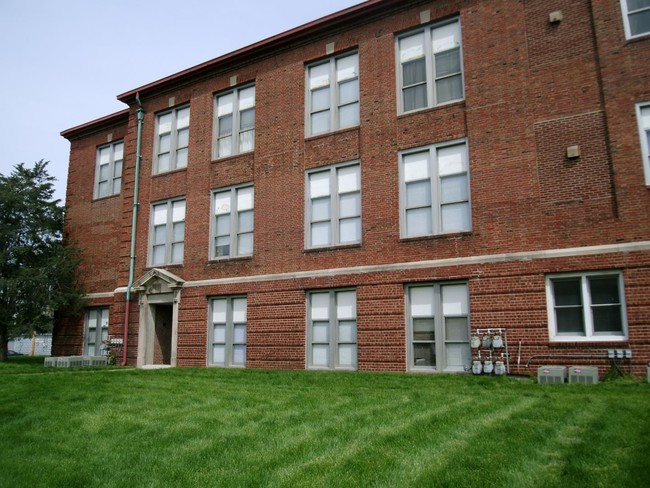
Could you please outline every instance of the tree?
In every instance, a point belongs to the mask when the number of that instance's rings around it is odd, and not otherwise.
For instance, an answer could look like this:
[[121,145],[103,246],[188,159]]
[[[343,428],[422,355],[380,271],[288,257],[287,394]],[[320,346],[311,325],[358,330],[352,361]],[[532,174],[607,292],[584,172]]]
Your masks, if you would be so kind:
[[65,210],[60,201],[53,199],[55,178],[47,173],[47,162],[40,160],[30,169],[22,163],[17,165],[9,176],[0,175],[0,361],[6,361],[8,341],[13,336],[51,331],[54,313],[58,311],[73,312],[78,311],[82,304],[82,294],[75,284],[75,269],[79,261],[77,251],[63,244],[63,227]]

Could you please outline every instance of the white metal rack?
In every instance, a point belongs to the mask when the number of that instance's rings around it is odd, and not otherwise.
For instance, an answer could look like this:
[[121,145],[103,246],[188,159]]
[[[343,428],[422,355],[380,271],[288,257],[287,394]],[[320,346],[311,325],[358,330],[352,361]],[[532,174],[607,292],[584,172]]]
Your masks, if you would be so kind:
[[[506,328],[500,327],[496,327],[494,328],[480,328],[475,330],[473,334],[477,336],[481,342],[478,348],[472,348],[473,357],[478,358],[479,362],[484,359],[495,360],[501,360],[505,362],[506,368],[506,373],[510,374],[510,358],[508,346],[507,332]],[[502,340],[502,347],[493,347],[493,340],[495,336],[500,336]],[[484,347],[484,343],[483,337],[488,336],[490,339],[488,347]]]

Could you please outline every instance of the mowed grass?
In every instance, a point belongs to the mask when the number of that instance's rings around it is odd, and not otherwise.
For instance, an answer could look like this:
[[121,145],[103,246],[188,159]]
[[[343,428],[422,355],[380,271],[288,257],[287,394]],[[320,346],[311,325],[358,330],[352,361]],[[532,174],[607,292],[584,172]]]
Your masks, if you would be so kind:
[[42,368],[42,359],[14,358],[0,367],[0,487],[160,487],[413,487],[641,487],[650,485],[650,384],[628,379],[593,386],[573,385],[540,386],[532,382],[504,378],[467,376],[204,369],[176,369],[149,371],[116,368],[63,370]]

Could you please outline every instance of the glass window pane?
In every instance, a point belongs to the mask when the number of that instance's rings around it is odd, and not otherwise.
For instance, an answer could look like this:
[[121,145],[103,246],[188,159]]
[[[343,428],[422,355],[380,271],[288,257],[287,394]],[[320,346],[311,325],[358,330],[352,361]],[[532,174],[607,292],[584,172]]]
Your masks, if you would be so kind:
[[160,205],[155,205],[153,208],[153,222],[155,226],[159,225],[166,224],[167,220],[167,204],[162,204]]
[[175,263],[182,263],[183,259],[184,247],[184,243],[180,242],[182,243],[178,243],[172,244],[172,262]]
[[183,168],[187,166],[188,158],[188,150],[189,149],[185,148],[183,149],[179,149],[177,152],[176,168]]
[[254,128],[255,122],[255,108],[249,109],[241,112],[240,117],[240,131],[248,130]]
[[311,119],[311,133],[315,135],[321,133],[326,132],[330,130],[330,111],[328,110],[326,111],[312,114]]
[[227,299],[216,299],[212,301],[213,312],[212,315],[212,319],[213,323],[226,324]]
[[237,191],[237,210],[241,211],[251,209],[254,207],[254,191],[253,187],[246,187],[244,188],[239,188]]
[[110,154],[111,152],[110,147],[104,147],[99,150],[99,161],[100,165],[110,164]]
[[413,287],[409,288],[410,308],[411,317],[433,317],[433,306],[434,292],[432,286],[423,286],[421,287]]
[[244,325],[235,325],[233,329],[233,343],[236,344],[245,344],[246,340],[246,326]]
[[628,9],[628,13],[629,12],[646,7],[650,7],[650,0],[626,0]]
[[189,144],[189,131],[188,129],[185,129],[178,131],[178,147],[181,148],[187,147]]
[[359,242],[361,239],[361,220],[357,217],[358,218],[345,219],[341,220],[339,224],[339,238],[341,244],[346,243]]
[[109,195],[109,186],[108,182],[104,181],[105,182],[100,182],[98,188],[98,197],[103,197]]
[[172,221],[175,222],[183,221],[185,218],[185,209],[186,205],[184,200],[179,200],[181,201],[176,201],[172,203]]
[[432,213],[431,208],[419,208],[406,211],[406,235],[408,236],[427,235],[432,233]]
[[230,190],[225,192],[220,192],[215,194],[214,206],[215,210],[215,214],[225,214],[230,213],[231,209],[231,194]]
[[329,80],[330,66],[328,61],[327,63],[315,66],[309,68],[309,86],[310,90],[318,88],[329,85]]
[[466,231],[471,229],[470,212],[468,203],[459,203],[455,204],[449,204],[442,206],[442,232],[446,233],[451,232]]
[[570,306],[575,305],[582,306],[581,282],[580,278],[571,278],[569,279],[562,279],[552,280],[555,306]]
[[225,343],[226,341],[226,326],[224,325],[215,325],[213,328],[213,343]]
[[160,225],[162,226],[158,226],[154,227],[154,245],[156,245],[165,244],[166,240],[167,233],[166,230],[166,225]]
[[338,191],[340,193],[345,193],[360,190],[360,165],[355,165],[343,167],[337,169]]
[[218,133],[219,137],[224,137],[232,134],[233,129],[232,124],[233,126],[233,119],[232,115],[227,115],[219,118],[219,129]]
[[239,110],[242,111],[250,108],[255,106],[255,85],[247,88],[240,90],[239,95]]
[[436,362],[435,345],[432,343],[417,343],[413,345],[414,354],[413,363],[414,366],[429,366],[427,367],[435,366]]
[[358,55],[356,54],[337,59],[336,61],[337,81],[339,81],[358,77]]
[[413,340],[418,341],[422,340],[431,341],[435,341],[435,337],[434,318],[413,318]]
[[246,313],[247,313],[247,298],[235,298],[232,300],[233,312],[233,322],[239,324],[246,323],[247,317]]
[[177,129],[181,129],[189,126],[190,120],[190,108],[186,107],[177,111],[177,126],[176,124]]
[[238,247],[237,252],[239,256],[247,256],[253,254],[253,233],[247,233],[245,234],[240,234],[238,237]]
[[104,181],[108,179],[110,175],[109,168],[110,170],[110,164],[100,165],[99,175],[99,179],[100,181]]
[[329,320],[329,293],[314,293],[310,295],[311,311],[311,320]]
[[221,365],[225,364],[225,346],[221,345],[214,345],[213,347],[212,362],[214,364],[221,364]]
[[311,222],[322,221],[330,221],[330,210],[331,206],[329,197],[328,197],[311,200],[311,207],[312,210],[311,215]]
[[233,113],[233,103],[234,97],[233,92],[225,95],[219,96],[217,99],[217,116],[220,117]]
[[563,334],[578,335],[583,336],[585,335],[583,319],[583,311],[582,307],[572,307],[568,308],[555,308],[556,318],[557,334]]
[[403,158],[404,178],[406,182],[415,181],[429,178],[429,152],[427,151],[404,155]]
[[171,135],[169,134],[165,134],[159,138],[159,153],[166,153],[170,151],[171,145]]
[[330,196],[330,171],[321,171],[323,172],[311,173],[309,176],[309,182],[310,198],[313,199],[324,196]]
[[218,140],[218,157],[227,157],[233,154],[232,141],[233,139],[231,135]]
[[357,359],[357,349],[356,345],[348,344],[339,345],[339,352],[338,365],[341,367],[356,367]]
[[339,85],[339,105],[343,105],[348,104],[359,101],[359,83],[357,79],[352,81],[344,82]]
[[122,172],[122,168],[123,164],[121,160],[115,162],[114,167],[113,176],[116,177],[120,177]]
[[440,176],[462,173],[467,172],[467,167],[465,153],[465,143],[457,145],[442,147],[437,150],[437,156],[439,172]]
[[444,321],[445,323],[445,337],[446,341],[458,341],[469,342],[469,326],[467,317],[445,317]]
[[404,111],[407,112],[412,110],[416,110],[427,106],[427,100],[426,85],[418,85],[413,87],[407,88],[403,90],[403,99]]
[[360,193],[356,192],[357,193],[351,193],[345,194],[340,196],[339,201],[339,217],[342,218],[359,216],[361,212],[361,200]]
[[249,152],[254,149],[254,142],[255,130],[249,130],[240,134],[240,142],[239,151],[240,153]]
[[230,239],[229,235],[224,237],[218,237],[216,240],[216,257],[226,257],[230,255]]
[[441,286],[442,311],[444,316],[448,316],[459,315],[466,316],[469,310],[467,285],[463,284],[458,284],[456,285],[445,285]]
[[329,322],[314,322],[312,328],[312,343],[329,343]]
[[318,367],[329,367],[329,345],[312,345],[312,365]]
[[432,34],[432,48],[434,53],[436,53],[455,48],[460,46],[460,24],[456,21],[433,29]]
[[217,216],[216,221],[216,235],[218,236],[229,235],[231,230],[230,221],[231,218],[229,213],[225,215],[221,215]]
[[648,107],[642,107],[640,110],[641,125],[645,130],[650,129],[650,106]]
[[588,279],[592,304],[615,304],[620,303],[618,281],[618,276],[600,276],[596,277],[589,277]]
[[406,184],[406,208],[431,206],[431,184],[429,180],[420,181]]
[[232,364],[237,365],[244,365],[246,361],[246,345],[233,345],[233,359]]
[[410,87],[413,85],[418,85],[426,82],[426,63],[424,57],[416,60],[405,63],[402,66],[402,79],[403,87]]
[[407,61],[422,57],[424,56],[424,33],[420,33],[406,37],[401,38],[399,42],[400,56],[400,61],[403,63]]
[[605,333],[617,335],[622,335],[623,330],[621,316],[621,305],[613,305],[611,306],[604,306],[592,307],[592,312],[594,331],[597,334],[601,334]]
[[341,321],[339,324],[338,339],[340,343],[352,343],[356,342],[356,321]]
[[184,236],[185,224],[184,222],[173,223],[173,236],[172,240],[175,242],[183,241],[184,240]]
[[116,194],[120,193],[121,189],[121,178],[115,178],[113,182],[113,193]]
[[640,12],[629,15],[630,31],[633,36],[642,34],[650,32],[650,10],[646,10]]
[[462,76],[458,75],[436,81],[436,89],[437,103],[445,103],[450,101],[462,99],[463,95]]
[[115,161],[124,159],[123,158],[123,152],[124,144],[122,143],[117,143],[113,145],[114,155],[114,159]]
[[329,87],[325,87],[317,90],[312,91],[311,96],[311,112],[318,112],[324,110],[330,109],[330,91]]
[[170,170],[170,156],[169,152],[164,154],[160,154],[158,157],[158,172],[160,173],[165,172]]
[[458,201],[467,201],[469,197],[468,192],[467,175],[450,176],[441,178],[440,184],[441,186],[441,201],[444,203]]
[[354,104],[346,105],[339,108],[339,128],[344,128],[351,127],[359,125],[359,104],[355,102]]
[[253,211],[251,210],[249,211],[240,212],[238,216],[238,232],[243,233],[248,232],[252,232],[253,228]]
[[312,224],[311,229],[311,245],[314,246],[328,245],[331,244],[330,227],[330,222],[325,222],[323,223],[316,223]]
[[172,113],[167,113],[158,117],[158,134],[162,134],[166,133],[171,132]]
[[348,319],[352,319],[356,318],[356,291],[343,291],[336,293],[337,313],[337,317],[339,320]]
[[154,246],[153,250],[152,263],[154,265],[164,264],[165,262],[165,246],[163,245],[161,246]]
[[435,57],[435,72],[436,78],[440,78],[454,74],[457,74],[461,72],[461,65],[460,50],[456,49],[437,54]]
[[469,344],[448,344],[445,346],[446,366],[447,369],[457,371],[463,371],[471,365],[471,350]]

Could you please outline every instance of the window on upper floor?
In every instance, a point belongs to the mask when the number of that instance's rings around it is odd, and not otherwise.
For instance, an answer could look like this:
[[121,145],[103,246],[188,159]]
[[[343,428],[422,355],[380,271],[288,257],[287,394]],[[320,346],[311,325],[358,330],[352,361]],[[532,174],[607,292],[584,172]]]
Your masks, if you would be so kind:
[[104,343],[108,340],[109,320],[109,307],[102,308],[94,308],[87,310],[85,318],[84,337],[84,347],[83,354],[90,356],[98,356],[107,354],[107,345]]
[[650,0],[621,0],[621,7],[623,15],[626,38],[628,39],[650,34]]
[[218,190],[213,193],[213,211],[211,259],[219,259],[232,257],[249,256],[253,254],[254,206],[254,189],[252,185],[245,185]]
[[321,62],[315,63],[307,66],[307,83],[306,106],[307,118],[306,123],[308,136],[316,135],[350,127],[358,126],[360,122],[359,99],[359,63],[358,54],[355,52],[333,57]]
[[119,194],[121,190],[124,145],[122,141],[118,141],[98,148],[96,162],[94,195],[96,199]]
[[643,162],[643,166],[645,175],[645,181],[646,185],[650,185],[650,103],[637,104],[637,116]]
[[361,174],[359,162],[355,162],[310,170],[306,174],[306,213],[305,218],[307,230],[305,233],[306,247],[311,248],[350,244],[361,242]]
[[397,37],[398,93],[398,113],[405,113],[464,99],[464,91],[460,19],[454,19],[446,22],[411,31]]
[[357,368],[357,306],[355,290],[330,290],[308,293],[307,358],[307,367],[311,369],[342,369],[353,370]]
[[578,273],[547,276],[546,280],[549,332],[552,341],[607,341],[624,340],[627,336],[627,332],[623,280],[620,272],[595,272],[591,273]]
[[183,198],[157,203],[152,206],[149,257],[149,265],[153,266],[173,264],[179,264],[183,263],[186,202]]
[[208,356],[208,364],[213,366],[232,367],[246,367],[246,343],[247,299],[243,297],[220,297],[210,300],[211,317],[208,334],[209,347]]
[[156,124],[156,133],[154,167],[154,174],[162,173],[187,167],[188,160],[190,110],[190,106],[184,106],[157,115]]
[[467,231],[471,231],[471,220],[469,178],[469,162],[466,141],[456,142],[427,146],[400,152],[400,190],[401,212],[401,234],[403,238]]
[[215,98],[215,117],[213,158],[217,159],[254,150],[255,128],[255,85],[251,85],[218,94]]

